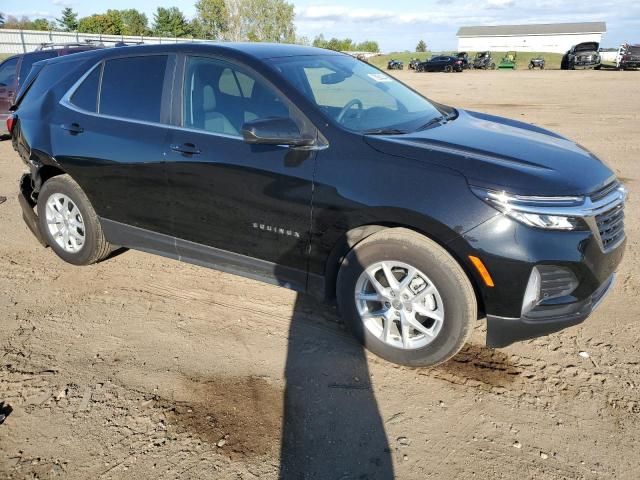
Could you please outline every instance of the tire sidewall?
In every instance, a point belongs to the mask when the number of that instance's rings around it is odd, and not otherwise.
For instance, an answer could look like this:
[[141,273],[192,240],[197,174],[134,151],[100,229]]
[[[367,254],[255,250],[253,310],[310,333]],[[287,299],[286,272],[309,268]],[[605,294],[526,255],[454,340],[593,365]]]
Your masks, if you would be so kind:
[[[97,243],[97,230],[92,221],[93,217],[89,209],[92,209],[85,195],[81,193],[78,188],[73,188],[70,182],[60,177],[54,177],[45,183],[39,193],[37,205],[38,220],[40,229],[48,244],[60,258],[69,263],[77,265],[85,265],[91,262]],[[59,193],[68,196],[74,203],[81,213],[85,230],[85,242],[83,246],[79,251],[74,253],[65,251],[53,238],[46,222],[46,203],[51,196]]]
[[[453,273],[450,262],[442,262],[441,251],[439,255],[427,248],[416,248],[415,244],[398,239],[390,239],[383,242],[371,243],[359,249],[353,249],[345,259],[339,273],[337,294],[341,313],[347,325],[359,341],[368,349],[379,356],[396,363],[412,366],[421,366],[434,365],[445,361],[455,354],[463,345],[468,335],[470,318],[475,315],[473,308],[460,293],[465,286],[460,284],[460,276]],[[409,350],[400,349],[386,344],[366,329],[357,310],[355,299],[355,284],[365,268],[377,262],[388,260],[403,262],[418,268],[434,283],[443,301],[445,314],[443,325],[437,337],[429,344],[421,348]]]

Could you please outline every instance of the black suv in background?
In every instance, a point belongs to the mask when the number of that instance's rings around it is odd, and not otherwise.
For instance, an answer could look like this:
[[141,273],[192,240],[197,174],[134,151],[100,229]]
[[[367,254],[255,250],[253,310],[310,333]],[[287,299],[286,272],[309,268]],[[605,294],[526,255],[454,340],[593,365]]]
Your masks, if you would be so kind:
[[133,248],[274,283],[329,299],[336,298],[342,317],[365,347],[391,361],[409,365],[432,365],[449,359],[464,345],[478,319],[487,316],[487,344],[495,347],[556,331],[585,320],[610,289],[624,250],[624,189],[610,169],[592,153],[560,135],[529,124],[434,103],[378,69],[344,54],[304,46],[224,43],[144,46],[82,53],[37,64],[17,98],[17,111],[9,120],[15,148],[29,170],[21,179],[19,196],[25,220],[36,236],[66,262],[84,266],[104,259],[118,246]]
[[19,90],[28,74],[33,64],[36,62],[56,57],[98,48],[97,46],[85,43],[61,44],[54,44],[43,44],[35,51],[11,56],[4,60],[0,65],[0,135],[7,133],[4,129],[9,113],[9,109],[12,105],[15,99],[15,95]]

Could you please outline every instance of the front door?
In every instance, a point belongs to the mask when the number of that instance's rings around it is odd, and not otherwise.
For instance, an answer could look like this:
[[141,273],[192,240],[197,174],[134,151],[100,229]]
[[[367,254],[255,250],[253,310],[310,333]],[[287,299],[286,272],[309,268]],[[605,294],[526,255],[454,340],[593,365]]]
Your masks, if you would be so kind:
[[276,145],[252,145],[245,143],[240,132],[244,122],[269,117],[291,117],[305,133],[312,129],[273,87],[256,74],[220,59],[193,56],[186,59],[182,79],[177,90],[182,92],[181,127],[171,128],[167,166],[178,251],[181,256],[228,271],[240,273],[301,290],[305,290],[315,152]]

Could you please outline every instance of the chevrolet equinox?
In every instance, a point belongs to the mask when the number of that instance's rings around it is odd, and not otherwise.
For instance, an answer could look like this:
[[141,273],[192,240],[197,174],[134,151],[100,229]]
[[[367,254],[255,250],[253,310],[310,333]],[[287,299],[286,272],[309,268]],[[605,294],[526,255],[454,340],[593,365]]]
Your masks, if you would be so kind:
[[21,179],[19,197],[24,219],[41,243],[71,264],[88,265],[106,258],[116,247],[128,247],[277,284],[336,301],[342,317],[359,341],[374,353],[390,361],[413,366],[433,365],[451,358],[464,345],[478,319],[487,318],[486,343],[494,348],[553,332],[584,321],[610,290],[624,250],[624,189],[610,169],[592,153],[556,133],[522,122],[435,103],[373,66],[338,52],[292,45],[222,43],[140,46],[86,52],[36,63],[16,99],[8,124],[14,147],[30,170]]

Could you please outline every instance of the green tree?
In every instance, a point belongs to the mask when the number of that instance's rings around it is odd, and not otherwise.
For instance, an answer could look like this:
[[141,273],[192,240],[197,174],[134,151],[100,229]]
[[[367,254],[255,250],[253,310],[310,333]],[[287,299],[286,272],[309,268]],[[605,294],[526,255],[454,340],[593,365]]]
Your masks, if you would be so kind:
[[422,40],[420,40],[417,45],[416,48],[415,52],[426,52],[427,50],[427,44]]
[[228,19],[228,12],[225,0],[199,0],[195,3],[197,14],[197,18],[201,27],[204,38],[213,39],[222,38],[227,29]]
[[155,34],[159,36],[182,37],[189,34],[189,25],[185,18],[184,14],[176,7],[166,8],[158,7],[156,13],[154,13],[154,21],[153,30]]
[[55,19],[63,31],[72,32],[78,30],[78,14],[71,9],[73,8],[67,7],[62,10],[61,14],[61,18]]
[[313,39],[312,46],[319,48],[327,48],[327,42],[323,34],[321,34],[317,36]]
[[295,42],[294,5],[284,0],[244,0],[241,5],[240,12],[243,20],[242,23],[246,29],[246,38],[251,41],[283,42],[287,42],[291,43]]
[[31,22],[30,29],[44,31],[51,30],[56,27],[45,18],[37,18]]
[[135,9],[127,9],[119,11],[122,19],[123,26],[122,35],[145,35],[149,32],[147,15]]
[[358,44],[354,47],[356,51],[369,52],[375,53],[379,52],[379,47],[378,42],[369,40],[366,40]]
[[121,15],[118,10],[109,10],[103,14],[95,14],[88,17],[81,18],[78,23],[78,32],[85,33],[93,33],[117,35],[121,35],[123,31],[123,23]]
[[3,13],[1,11],[0,13],[0,28],[2,28],[4,26],[5,22],[5,18]]

